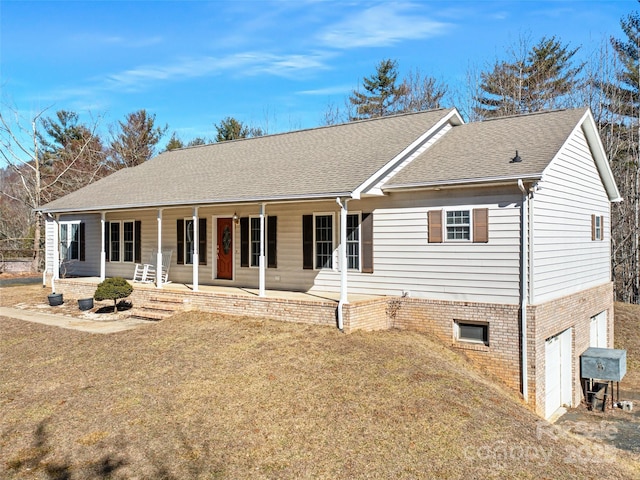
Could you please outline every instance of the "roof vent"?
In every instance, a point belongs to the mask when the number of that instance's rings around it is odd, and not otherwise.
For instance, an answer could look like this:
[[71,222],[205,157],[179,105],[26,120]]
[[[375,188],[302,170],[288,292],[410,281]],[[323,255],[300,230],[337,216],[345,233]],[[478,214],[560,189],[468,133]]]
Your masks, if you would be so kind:
[[515,157],[512,158],[510,162],[511,163],[518,163],[522,161],[522,159],[519,155],[517,149],[516,152]]

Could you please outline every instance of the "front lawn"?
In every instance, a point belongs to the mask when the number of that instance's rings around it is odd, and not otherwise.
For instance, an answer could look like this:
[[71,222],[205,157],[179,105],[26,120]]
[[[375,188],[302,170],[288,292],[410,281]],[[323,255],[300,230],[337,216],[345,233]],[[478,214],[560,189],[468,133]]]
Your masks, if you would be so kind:
[[422,333],[394,331],[345,335],[332,328],[191,313],[185,314],[118,334],[94,335],[0,317],[0,478],[110,478],[189,479],[194,478],[263,479],[335,479],[510,478],[555,479],[592,478],[615,479],[640,477],[635,457],[618,450],[610,461],[597,454],[576,457],[575,452],[590,452],[579,439],[563,435],[529,411],[515,396],[495,386],[454,353]]

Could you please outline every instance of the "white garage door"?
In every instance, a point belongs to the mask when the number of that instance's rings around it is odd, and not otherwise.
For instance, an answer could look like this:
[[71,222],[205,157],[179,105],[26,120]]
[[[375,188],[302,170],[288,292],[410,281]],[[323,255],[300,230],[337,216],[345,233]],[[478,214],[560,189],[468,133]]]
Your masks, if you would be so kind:
[[590,327],[590,347],[605,348],[607,347],[607,312],[606,310],[591,318]]
[[548,418],[563,405],[571,405],[572,397],[572,385],[571,370],[572,360],[571,337],[572,339],[571,328],[560,334],[550,338],[545,343],[545,389],[546,393],[545,402],[545,417]]

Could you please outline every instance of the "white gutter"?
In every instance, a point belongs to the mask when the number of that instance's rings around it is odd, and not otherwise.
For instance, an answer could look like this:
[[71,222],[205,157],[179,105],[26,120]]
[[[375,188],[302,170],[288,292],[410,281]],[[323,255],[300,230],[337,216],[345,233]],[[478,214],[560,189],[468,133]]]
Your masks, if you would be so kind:
[[348,304],[347,271],[347,251],[346,247],[347,239],[347,204],[349,200],[345,198],[343,202],[339,196],[335,199],[341,209],[340,214],[340,243],[339,254],[340,276],[340,298],[338,306],[338,328],[342,331],[344,331],[344,325],[343,308],[345,304]]
[[527,373],[528,369],[527,340],[527,307],[528,285],[528,274],[527,270],[528,264],[528,202],[529,194],[524,185],[522,180],[518,178],[518,186],[523,193],[521,215],[521,241],[522,247],[520,272],[521,270],[521,290],[520,294],[521,300],[521,334],[522,356],[521,372],[522,394],[525,402],[528,403],[528,377]]

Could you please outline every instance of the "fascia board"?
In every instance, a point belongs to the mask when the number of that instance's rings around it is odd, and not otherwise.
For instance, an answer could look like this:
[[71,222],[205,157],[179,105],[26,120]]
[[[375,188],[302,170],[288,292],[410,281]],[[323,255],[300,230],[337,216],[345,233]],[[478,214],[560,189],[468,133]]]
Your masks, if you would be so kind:
[[383,190],[382,184],[385,178],[391,173],[398,173],[396,169],[400,170],[408,165],[419,154],[418,150],[434,136],[438,132],[447,125],[455,126],[463,124],[464,121],[456,109],[454,108],[430,129],[413,142],[401,152],[379,169],[353,191],[352,198],[359,199],[362,194],[371,193],[366,190],[378,191]]

